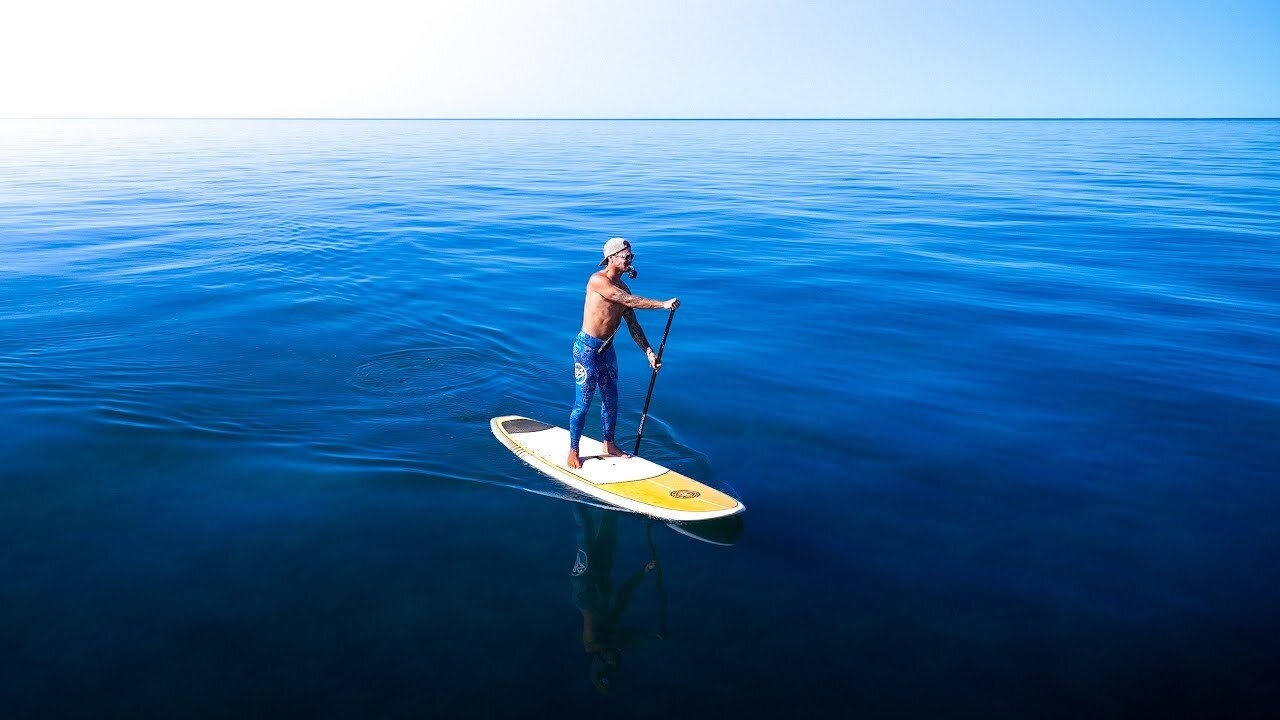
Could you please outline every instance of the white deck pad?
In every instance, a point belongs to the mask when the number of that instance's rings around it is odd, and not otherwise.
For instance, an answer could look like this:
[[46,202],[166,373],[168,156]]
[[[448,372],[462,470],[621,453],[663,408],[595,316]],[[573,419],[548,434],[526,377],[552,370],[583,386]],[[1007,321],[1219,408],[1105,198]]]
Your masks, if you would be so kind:
[[[650,479],[668,472],[666,468],[639,457],[619,457],[605,455],[602,442],[583,436],[579,444],[579,456],[583,463],[582,467],[574,470],[575,474],[596,485]],[[552,427],[542,431],[519,433],[519,442],[527,452],[548,463],[563,466],[567,458],[569,443],[569,431],[563,428]]]

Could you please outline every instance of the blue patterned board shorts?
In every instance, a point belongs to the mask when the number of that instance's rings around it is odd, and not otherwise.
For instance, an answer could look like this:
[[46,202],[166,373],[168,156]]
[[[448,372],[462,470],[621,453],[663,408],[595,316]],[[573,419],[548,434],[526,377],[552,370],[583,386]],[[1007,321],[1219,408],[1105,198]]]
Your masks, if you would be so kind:
[[573,347],[575,391],[575,400],[570,416],[570,448],[577,452],[585,423],[585,417],[597,387],[601,390],[601,414],[604,440],[613,443],[618,410],[617,367],[616,354],[611,342],[605,350],[599,351],[606,341],[581,331],[575,339]]

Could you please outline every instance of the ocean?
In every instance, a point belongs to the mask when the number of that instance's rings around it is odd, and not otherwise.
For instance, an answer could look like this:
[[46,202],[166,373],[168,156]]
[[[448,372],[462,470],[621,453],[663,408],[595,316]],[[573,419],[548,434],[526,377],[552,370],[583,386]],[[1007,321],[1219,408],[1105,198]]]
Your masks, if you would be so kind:
[[[1280,121],[362,121],[0,120],[0,704],[9,718],[120,717],[746,716],[969,717],[1265,717],[1280,701],[1280,487]],[[566,426],[573,395],[571,351],[587,281],[609,236],[628,237],[636,254],[635,294],[679,299],[645,430],[641,454],[741,498],[748,511],[720,537],[596,506],[520,462],[490,435],[489,418],[512,413]],[[643,352],[620,336],[620,445],[632,443],[650,377]],[[583,525],[598,532],[591,599],[572,574]],[[637,312],[655,346],[667,318],[662,310]],[[586,434],[600,437],[593,407]]]

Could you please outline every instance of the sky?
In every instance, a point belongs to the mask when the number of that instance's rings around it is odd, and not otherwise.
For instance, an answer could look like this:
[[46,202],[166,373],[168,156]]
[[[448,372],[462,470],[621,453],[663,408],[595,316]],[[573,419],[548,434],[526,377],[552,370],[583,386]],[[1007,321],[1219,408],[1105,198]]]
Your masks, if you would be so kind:
[[0,117],[580,117],[584,118],[1037,117],[1280,117],[1280,0],[1145,0],[954,0],[417,0],[413,2],[296,0],[33,0],[0,10]]

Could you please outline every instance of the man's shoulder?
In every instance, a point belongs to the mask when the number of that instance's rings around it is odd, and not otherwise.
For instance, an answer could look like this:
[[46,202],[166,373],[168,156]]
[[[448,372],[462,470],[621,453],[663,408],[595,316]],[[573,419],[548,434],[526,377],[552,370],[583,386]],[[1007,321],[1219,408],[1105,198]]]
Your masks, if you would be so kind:
[[595,287],[626,287],[619,281],[616,283],[609,278],[606,270],[601,270],[592,274],[588,282],[588,288]]

